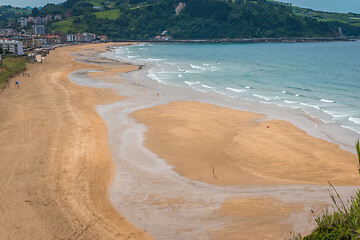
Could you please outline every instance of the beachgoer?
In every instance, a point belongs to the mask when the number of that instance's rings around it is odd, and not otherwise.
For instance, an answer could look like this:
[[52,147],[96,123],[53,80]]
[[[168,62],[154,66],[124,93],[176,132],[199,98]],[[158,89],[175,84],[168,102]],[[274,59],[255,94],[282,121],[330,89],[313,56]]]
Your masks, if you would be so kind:
[[19,82],[17,81],[15,81],[15,88],[19,88]]

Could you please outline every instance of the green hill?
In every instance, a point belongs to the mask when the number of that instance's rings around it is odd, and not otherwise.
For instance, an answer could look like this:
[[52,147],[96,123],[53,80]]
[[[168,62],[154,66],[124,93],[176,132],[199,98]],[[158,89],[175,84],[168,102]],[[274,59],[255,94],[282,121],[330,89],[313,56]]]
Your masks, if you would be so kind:
[[327,23],[328,27],[334,30],[338,30],[335,28],[341,27],[345,29],[346,35],[351,36],[359,36],[360,18],[360,14],[352,13],[341,13],[329,12],[317,11],[310,9],[293,6],[272,0],[267,0],[269,3],[286,6],[289,9],[295,14],[302,17],[309,17],[314,19],[318,21]]
[[30,12],[30,11],[23,8],[15,8],[11,6],[7,5],[2,5],[4,6],[0,6],[0,26],[7,27],[10,20],[14,20],[14,21],[22,16],[26,16],[31,13]]
[[[59,5],[49,4],[40,10],[33,8],[32,16],[43,16],[47,14],[55,14],[70,10],[72,17],[60,22],[50,24],[47,29],[62,31],[66,33],[90,32],[100,35],[106,34],[112,39],[129,39],[144,40],[155,37],[164,31],[175,39],[218,39],[225,38],[296,37],[336,37],[340,26],[345,36],[360,36],[360,29],[356,17],[345,16],[334,19],[324,14],[320,17],[316,14],[310,15],[299,8],[293,7],[270,0],[179,0],[69,0]],[[185,7],[176,15],[175,10],[181,1]]]

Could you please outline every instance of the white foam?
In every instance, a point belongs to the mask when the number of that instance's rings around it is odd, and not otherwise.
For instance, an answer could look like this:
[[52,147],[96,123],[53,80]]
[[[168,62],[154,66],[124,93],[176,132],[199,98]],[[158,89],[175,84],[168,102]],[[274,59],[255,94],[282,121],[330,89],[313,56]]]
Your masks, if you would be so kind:
[[239,93],[244,92],[245,92],[247,91],[243,89],[239,89],[227,87],[226,89],[231,91]]
[[263,99],[267,101],[268,101],[270,100],[271,99],[260,95],[254,94],[253,95],[253,96]]
[[298,103],[295,101],[284,100],[284,102],[292,104]]
[[182,77],[182,74],[178,74],[178,77]]
[[360,118],[351,117],[347,118],[350,120],[348,121],[351,121],[357,124],[360,124]]
[[349,115],[345,113],[332,111],[328,110],[323,110],[324,112],[330,115],[335,118],[345,118],[349,116]]
[[300,105],[306,106],[320,110],[319,109],[321,108],[318,106],[304,103],[301,102]]
[[203,84],[200,85],[206,88],[213,89],[215,88],[210,86]]
[[154,61],[155,62],[164,61],[167,59],[153,58],[147,58],[147,61]]
[[177,66],[178,70],[182,72],[185,72],[185,70],[181,69],[180,66]]
[[358,130],[352,127],[343,125],[340,125],[341,127],[351,130],[360,134],[360,130]]
[[191,86],[196,85],[201,83],[198,81],[194,82],[188,81],[184,81],[187,85]]
[[332,100],[322,99],[319,101],[329,103],[334,103],[334,101]]
[[191,64],[190,65],[192,68],[200,70],[205,71],[206,69],[200,66],[195,65]]
[[227,94],[223,92],[219,91],[215,89],[212,89],[213,91],[219,94],[224,95],[230,98],[234,98],[233,99],[236,97]]
[[160,83],[164,83],[164,81],[157,76],[151,71],[149,71],[149,74],[147,76],[154,80],[155,80]]

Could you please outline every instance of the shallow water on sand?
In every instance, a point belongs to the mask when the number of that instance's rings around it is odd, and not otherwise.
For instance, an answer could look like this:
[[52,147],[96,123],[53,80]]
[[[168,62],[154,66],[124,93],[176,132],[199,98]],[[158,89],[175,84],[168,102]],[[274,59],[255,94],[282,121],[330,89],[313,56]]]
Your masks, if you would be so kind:
[[[143,147],[143,135],[146,127],[129,118],[128,114],[136,110],[161,104],[171,101],[190,100],[201,100],[205,102],[216,102],[221,105],[230,105],[234,103],[225,99],[219,100],[216,94],[199,93],[191,89],[165,85],[157,82],[151,81],[144,76],[146,69],[121,76],[118,80],[113,77],[109,83],[100,78],[91,78],[86,75],[88,70],[77,71],[69,75],[70,79],[75,83],[85,86],[116,89],[118,94],[128,96],[124,101],[97,107],[97,111],[107,122],[110,148],[116,166],[114,180],[110,192],[111,201],[117,210],[130,221],[153,236],[157,239],[208,239],[212,232],[223,227],[228,223],[229,219],[217,215],[215,211],[219,209],[226,199],[234,197],[271,197],[284,202],[304,204],[304,212],[294,214],[287,220],[295,232],[311,229],[312,224],[304,220],[304,216],[308,215],[313,206],[319,203],[330,203],[327,186],[305,185],[273,186],[272,187],[254,186],[233,187],[229,186],[215,186],[187,179],[179,175],[163,160]],[[336,187],[345,199],[354,191],[355,187]],[[252,109],[253,105],[249,104],[242,107]],[[310,119],[309,126],[313,123]],[[156,93],[160,93],[159,97]]]

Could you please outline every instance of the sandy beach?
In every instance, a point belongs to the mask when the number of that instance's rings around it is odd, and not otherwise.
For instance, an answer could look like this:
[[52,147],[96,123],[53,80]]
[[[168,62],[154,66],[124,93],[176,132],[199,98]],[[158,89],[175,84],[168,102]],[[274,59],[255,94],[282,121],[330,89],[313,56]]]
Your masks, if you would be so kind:
[[[128,222],[113,208],[108,197],[108,187],[111,183],[114,167],[107,143],[106,125],[95,111],[95,106],[123,99],[110,90],[82,87],[70,82],[67,75],[76,70],[85,68],[89,69],[102,66],[78,63],[73,61],[69,53],[89,49],[93,51],[105,50],[105,45],[84,45],[60,48],[50,53],[42,64],[30,65],[28,72],[31,77],[17,77],[21,89],[14,89],[14,79],[11,80],[10,87],[0,94],[0,120],[1,124],[0,147],[1,170],[0,175],[0,239],[151,239],[145,233]],[[132,66],[124,65],[122,71],[133,71]]]
[[[98,44],[59,48],[49,54],[44,63],[29,66],[30,77],[18,77],[21,89],[14,89],[14,78],[7,90],[0,95],[1,159],[0,180],[1,239],[149,239],[153,237],[157,239],[283,239],[291,231],[307,233],[314,227],[313,219],[331,203],[327,190],[328,181],[338,186],[341,193],[350,193],[359,182],[355,155],[340,149],[338,145],[310,136],[287,121],[268,119],[263,114],[241,111],[196,101],[169,101],[155,94],[159,89],[148,89],[140,83],[124,78],[120,74],[136,70],[140,67],[92,56],[105,50],[113,44]],[[67,75],[81,69],[89,69],[71,76],[88,86],[99,84],[97,88],[81,86],[70,81]],[[112,90],[100,87],[109,86]]]
[[289,122],[277,120],[264,120],[265,115],[235,110],[198,102],[174,102],[163,105],[141,110],[130,115],[147,126],[148,130],[145,134],[145,146],[161,158],[167,160],[179,174],[188,178],[212,184],[225,185],[249,185],[260,184],[264,185],[293,184],[320,184],[327,185],[329,180],[336,185],[355,185],[359,183],[359,178],[356,166],[356,156],[339,148],[336,144],[312,137],[297,128]]
[[[329,181],[333,184],[355,186],[359,184],[359,178],[356,166],[356,156],[339,148],[336,144],[312,137],[288,122],[279,120],[264,120],[265,115],[235,110],[199,102],[174,102],[140,110],[130,115],[147,126],[144,145],[153,152],[170,163],[179,174],[188,178],[214,185],[241,186],[270,186],[314,184],[327,186]],[[289,220],[293,214],[302,212],[303,219],[298,219],[298,224],[312,222],[310,212],[303,200],[297,201],[296,193],[291,201],[283,201],[275,197],[267,197],[259,195],[259,197],[228,198],[218,211],[219,217],[227,217],[231,219],[226,227],[214,232],[211,239],[283,239],[293,228]],[[311,208],[315,213],[312,217],[322,212],[330,204],[313,202]],[[304,226],[301,231],[308,232],[312,229]],[[309,198],[314,194],[310,193]]]

